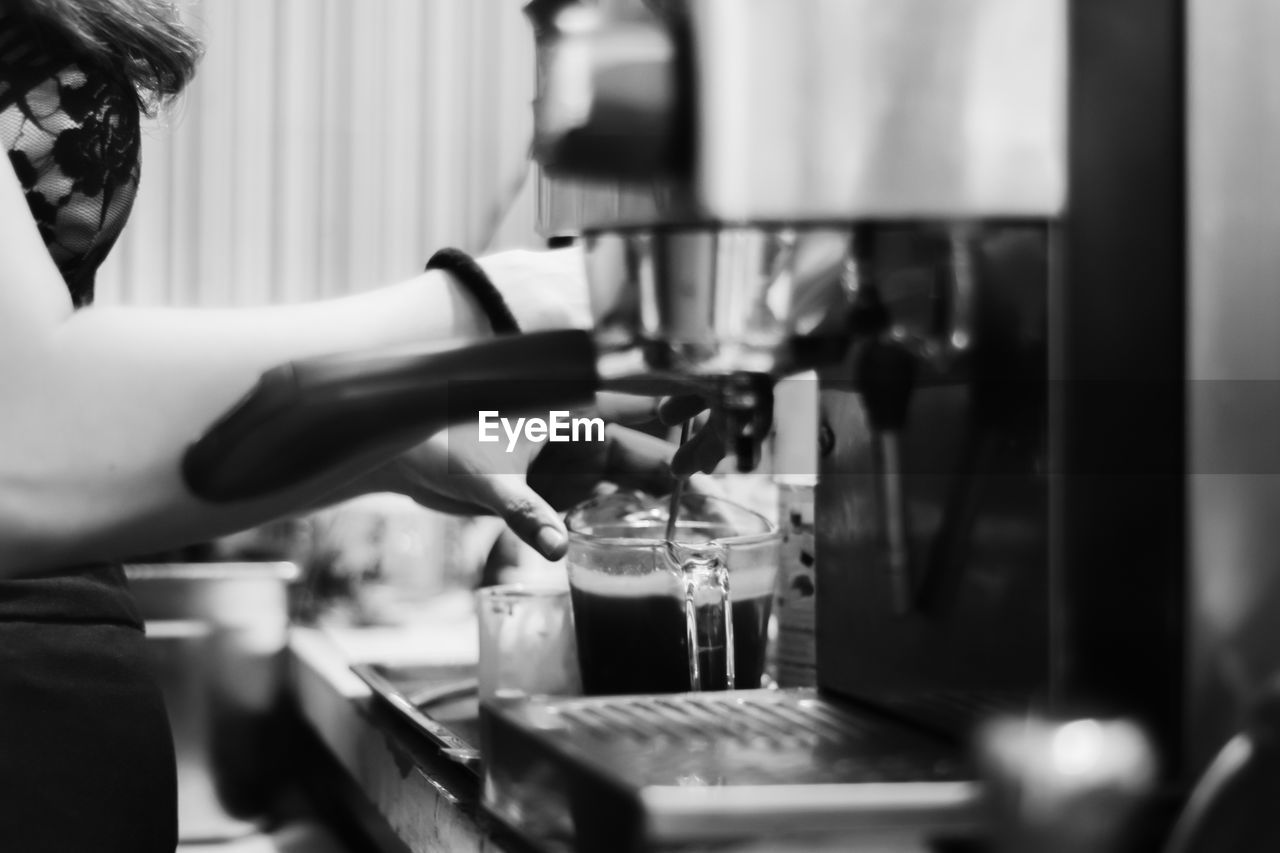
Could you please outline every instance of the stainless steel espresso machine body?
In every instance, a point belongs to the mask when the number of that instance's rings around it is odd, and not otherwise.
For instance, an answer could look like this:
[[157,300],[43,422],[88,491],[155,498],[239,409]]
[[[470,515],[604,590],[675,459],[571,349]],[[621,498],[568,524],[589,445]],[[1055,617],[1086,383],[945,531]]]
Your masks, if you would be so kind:
[[[530,4],[540,32],[540,220],[545,236],[580,239],[593,283],[601,377],[606,383],[662,375],[687,379],[729,410],[741,467],[750,469],[773,379],[811,367],[821,375],[820,475],[816,499],[819,690],[715,699],[549,701],[489,710],[497,764],[486,781],[490,808],[535,836],[583,837],[604,814],[636,850],[690,838],[825,828],[870,840],[886,829],[922,840],[962,832],[983,836],[966,758],[978,724],[1001,713],[1131,719],[1155,744],[1167,805],[1176,802],[1230,726],[1192,725],[1189,668],[1199,652],[1187,590],[1199,568],[1189,558],[1189,343],[1187,81],[1223,73],[1199,59],[1183,3],[1152,0],[894,0],[604,0]],[[897,770],[877,776],[883,756],[847,731],[808,741],[807,713],[853,714],[872,742],[896,742]],[[763,720],[794,729],[801,745],[754,739]],[[1201,23],[1220,37],[1249,18],[1201,11]],[[537,788],[564,808],[542,809],[520,793]],[[741,770],[744,749],[761,770],[755,784]],[[772,754],[741,745],[772,742]]]

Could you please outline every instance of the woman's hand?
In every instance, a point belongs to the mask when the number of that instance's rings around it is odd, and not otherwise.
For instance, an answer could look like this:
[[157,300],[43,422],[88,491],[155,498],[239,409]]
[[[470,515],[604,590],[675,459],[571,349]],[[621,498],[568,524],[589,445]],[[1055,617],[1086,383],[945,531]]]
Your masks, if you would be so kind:
[[581,248],[572,247],[546,251],[516,250],[504,251],[477,258],[477,262],[503,296],[523,332],[589,327],[591,320],[585,269]]
[[[503,434],[497,442],[481,442],[477,425],[468,423],[440,432],[387,465],[379,479],[384,488],[410,496],[427,508],[457,514],[492,514],[503,518],[514,533],[548,559],[559,559],[567,548],[567,536],[558,512],[588,498],[608,485],[660,494],[670,491],[675,482],[670,463],[676,448],[673,444],[615,423],[606,424],[602,440],[565,442],[532,441],[522,434],[513,443]],[[653,414],[653,401],[639,400],[617,406],[615,400],[603,406],[611,414],[634,420]],[[697,477],[691,487],[707,492],[711,485]]]
[[[726,454],[725,426],[722,412],[714,408],[673,456],[671,466],[674,476],[686,477],[698,472],[709,474],[713,472]],[[656,410],[661,423],[670,426],[675,426],[698,416],[709,408],[706,400],[700,395],[680,395],[662,399]]]
[[[517,250],[500,252],[476,259],[503,296],[524,332],[565,328],[588,328],[591,324],[589,295],[581,247],[543,251]],[[677,476],[686,477],[697,472],[711,473],[726,453],[722,416],[713,410],[686,445],[675,452],[670,465]],[[698,394],[680,393],[666,398],[652,412],[666,425],[675,426],[687,419],[695,417],[708,408],[706,400]],[[607,395],[617,400],[630,395]]]

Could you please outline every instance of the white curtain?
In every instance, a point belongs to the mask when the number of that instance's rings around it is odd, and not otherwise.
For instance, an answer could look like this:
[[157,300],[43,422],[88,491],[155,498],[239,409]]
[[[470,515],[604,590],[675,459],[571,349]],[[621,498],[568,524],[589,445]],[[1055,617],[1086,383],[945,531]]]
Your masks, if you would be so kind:
[[114,304],[251,305],[339,295],[412,276],[435,249],[451,244],[474,252],[488,246],[534,245],[533,208],[526,191],[513,206],[530,136],[535,63],[531,30],[514,0],[195,0],[186,7],[208,51],[195,82],[173,110],[146,125],[142,184],[131,222],[98,281],[99,301]]

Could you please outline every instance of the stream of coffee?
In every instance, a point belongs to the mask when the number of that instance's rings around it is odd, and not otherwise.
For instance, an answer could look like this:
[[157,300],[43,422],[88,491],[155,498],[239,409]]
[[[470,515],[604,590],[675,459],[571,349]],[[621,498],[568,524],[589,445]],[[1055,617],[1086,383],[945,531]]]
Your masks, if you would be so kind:
[[[680,504],[687,478],[678,478],[673,487],[670,499],[668,516],[665,534],[666,541],[669,546],[674,540]],[[682,448],[689,438],[691,419],[687,419],[681,425],[679,444]]]

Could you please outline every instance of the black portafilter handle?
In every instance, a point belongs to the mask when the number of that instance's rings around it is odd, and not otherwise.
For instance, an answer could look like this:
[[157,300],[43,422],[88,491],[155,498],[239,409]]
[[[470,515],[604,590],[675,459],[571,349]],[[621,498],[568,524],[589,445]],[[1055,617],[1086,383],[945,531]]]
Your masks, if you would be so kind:
[[185,482],[194,495],[212,502],[228,502],[265,496],[300,484],[340,464],[361,459],[379,450],[413,442],[449,425],[477,417],[482,409],[511,414],[578,406],[592,401],[599,384],[594,343],[588,331],[563,330],[509,336],[448,349],[435,346],[399,347],[302,359],[266,371],[248,394],[220,418],[188,450],[181,465]]

